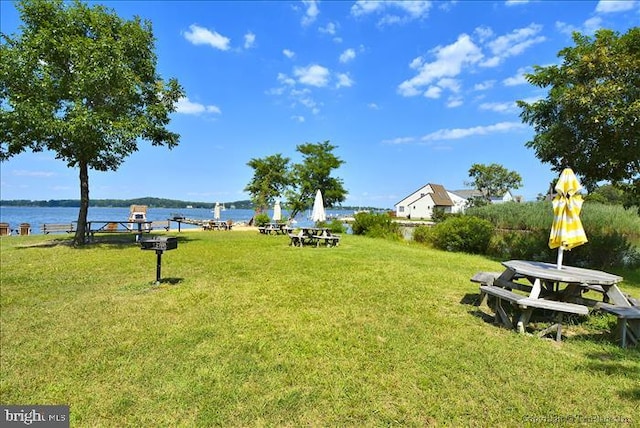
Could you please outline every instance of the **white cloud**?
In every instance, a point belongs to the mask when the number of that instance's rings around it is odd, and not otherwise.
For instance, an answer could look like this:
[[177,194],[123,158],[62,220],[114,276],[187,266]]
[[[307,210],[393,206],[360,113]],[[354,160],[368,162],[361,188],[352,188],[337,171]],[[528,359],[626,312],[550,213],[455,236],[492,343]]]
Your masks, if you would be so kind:
[[636,1],[624,0],[600,0],[596,7],[596,12],[601,13],[611,13],[627,11],[634,9]]
[[304,0],[302,1],[306,8],[305,14],[303,17],[301,23],[303,26],[307,26],[313,23],[317,18],[320,12],[316,0]]
[[487,90],[491,88],[495,85],[495,80],[486,80],[488,81],[481,82],[474,85],[474,90],[479,91]]
[[418,74],[410,79],[404,81],[398,87],[398,92],[403,96],[414,96],[421,93],[423,87],[431,85],[433,81],[447,77],[454,77],[460,74],[463,67],[477,63],[483,58],[482,52],[478,46],[474,44],[470,37],[465,34],[463,34],[458,37],[457,41],[449,45],[436,47],[431,52],[435,57],[434,61],[425,63],[423,59],[416,58],[411,62],[410,68],[418,70]]
[[489,103],[483,103],[478,107],[482,110],[486,110],[495,112],[500,113],[513,113],[518,111],[518,105],[514,102],[501,102],[503,103],[495,102]]
[[338,80],[338,83],[336,84],[336,88],[345,87],[351,87],[354,83],[352,79],[350,78],[348,74],[342,73],[338,73],[336,76]]
[[367,0],[358,0],[351,8],[351,14],[356,17],[374,14],[382,15],[377,24],[378,26],[382,26],[396,24],[403,24],[418,19],[426,18],[432,5],[432,1],[389,1]]
[[356,56],[355,50],[351,48],[347,49],[340,55],[339,60],[342,63],[346,63],[354,59]]
[[602,18],[598,16],[594,16],[584,21],[584,23],[579,27],[559,21],[555,23],[555,26],[558,31],[564,34],[571,36],[573,32],[579,32],[586,35],[593,35],[596,31],[602,27]]
[[247,49],[251,48],[254,46],[256,37],[254,33],[250,32],[249,32],[244,35],[244,40],[245,40],[244,44],[244,48]]
[[189,30],[184,33],[185,38],[194,45],[208,45],[217,49],[225,51],[229,49],[230,39],[218,33],[199,26],[195,24],[189,26]]
[[508,132],[526,127],[527,126],[520,122],[501,122],[493,125],[484,126],[480,126],[469,128],[442,129],[426,135],[421,138],[422,141],[436,141],[460,139],[480,135],[485,135],[502,132]]
[[295,79],[292,78],[283,73],[278,73],[277,78],[279,82],[288,86],[294,86],[296,82],[295,83]]
[[383,140],[382,143],[387,144],[392,144],[396,145],[401,144],[406,144],[411,143],[415,141],[415,137],[396,137],[398,138]]
[[531,24],[528,27],[517,29],[506,35],[501,36],[487,43],[487,47],[491,50],[493,56],[482,63],[481,65],[487,67],[493,67],[498,65],[505,59],[509,57],[518,55],[522,53],[530,47],[546,40],[546,37],[536,35],[542,30],[542,26],[537,24]]
[[463,104],[463,100],[462,97],[458,96],[450,96],[447,101],[447,107],[449,108],[453,108],[461,106]]
[[337,26],[334,22],[330,22],[324,27],[319,27],[318,30],[320,33],[332,35],[332,36],[336,34],[337,30]]
[[294,57],[295,55],[296,54],[292,51],[288,49],[283,49],[282,53],[288,58],[290,59]]
[[295,116],[291,116],[291,120],[292,119],[300,123],[306,122],[305,121],[305,117],[300,115],[293,115]]
[[532,72],[532,67],[522,67],[517,70],[515,75],[504,79],[502,82],[504,86],[515,86],[519,85],[528,84],[528,82],[526,79],[525,74]]
[[513,6],[525,4],[529,2],[529,0],[506,0],[505,2],[506,6]]
[[367,104],[367,107],[373,110],[380,110],[380,108],[377,104],[372,102],[372,103]]
[[198,103],[190,101],[187,97],[183,97],[178,100],[176,107],[176,112],[184,114],[195,114],[195,115],[204,113],[221,114],[220,108],[214,105],[205,105]]
[[328,83],[330,71],[326,68],[316,64],[305,67],[298,67],[294,68],[294,76],[298,77],[298,82],[311,86],[322,87],[326,86]]
[[436,99],[440,98],[443,89],[437,86],[430,86],[424,93],[423,95],[427,98]]

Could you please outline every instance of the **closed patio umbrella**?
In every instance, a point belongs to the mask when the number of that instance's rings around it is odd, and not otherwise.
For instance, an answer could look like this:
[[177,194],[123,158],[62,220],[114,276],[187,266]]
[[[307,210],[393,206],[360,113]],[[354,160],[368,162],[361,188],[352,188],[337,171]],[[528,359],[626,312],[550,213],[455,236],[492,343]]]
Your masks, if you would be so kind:
[[315,197],[311,219],[315,222],[321,222],[326,220],[326,215],[322,195],[320,190],[318,189]]
[[280,202],[281,201],[277,200],[274,205],[273,212],[273,216],[272,220],[276,222],[281,220],[282,218],[282,214],[281,209]]
[[220,202],[216,202],[216,204],[214,210],[214,220],[218,220],[220,219],[221,207],[219,203]]
[[582,187],[578,181],[574,173],[570,168],[566,168],[562,172],[558,181],[555,186],[557,194],[552,201],[553,207],[554,217],[549,240],[549,246],[551,249],[558,248],[557,268],[561,269],[564,250],[569,250],[585,243],[588,241],[580,219],[580,214],[583,201],[582,197],[577,193]]

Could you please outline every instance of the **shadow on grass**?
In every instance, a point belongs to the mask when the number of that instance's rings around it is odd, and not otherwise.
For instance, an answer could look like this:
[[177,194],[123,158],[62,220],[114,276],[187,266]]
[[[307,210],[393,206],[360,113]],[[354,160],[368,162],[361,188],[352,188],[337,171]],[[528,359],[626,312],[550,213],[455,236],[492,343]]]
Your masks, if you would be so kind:
[[[633,380],[635,384],[640,384],[640,371],[637,366],[640,359],[640,347],[626,349],[620,348],[607,352],[595,352],[587,355],[591,361],[585,366],[587,371],[595,371],[602,372],[608,376],[620,377]],[[634,387],[630,389],[624,389],[617,391],[618,396],[623,399],[635,402],[640,401],[640,387]]]
[[[73,237],[61,238],[31,243],[18,246],[19,249],[40,248],[54,248],[59,246],[63,246],[80,250],[91,249],[98,245],[124,249],[133,246],[139,246],[139,242],[136,241],[135,234],[124,233],[122,234],[100,234],[93,237],[90,241],[83,245],[79,246],[74,246],[73,241]],[[175,236],[179,244],[196,240],[198,239],[184,234]],[[149,239],[161,236],[169,236],[164,234],[161,235],[145,234],[142,239]]]

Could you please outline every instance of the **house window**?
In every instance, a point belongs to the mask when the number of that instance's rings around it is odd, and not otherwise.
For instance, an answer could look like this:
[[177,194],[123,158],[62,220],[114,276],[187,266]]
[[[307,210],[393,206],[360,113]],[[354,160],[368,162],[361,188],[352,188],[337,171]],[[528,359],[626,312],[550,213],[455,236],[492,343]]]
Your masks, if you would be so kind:
[[404,206],[399,206],[399,212],[402,213],[404,212]]

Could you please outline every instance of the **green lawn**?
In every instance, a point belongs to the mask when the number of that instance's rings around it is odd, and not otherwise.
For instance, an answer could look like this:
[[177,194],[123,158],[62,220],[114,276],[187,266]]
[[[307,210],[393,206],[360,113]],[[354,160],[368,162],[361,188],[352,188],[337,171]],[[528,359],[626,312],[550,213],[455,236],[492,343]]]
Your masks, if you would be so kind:
[[[549,421],[571,422],[577,416],[640,425],[640,350],[616,347],[609,331],[616,319],[598,315],[568,327],[568,336],[561,344],[500,328],[473,304],[478,295],[478,285],[468,281],[478,270],[501,271],[501,264],[483,257],[441,252],[413,244],[345,235],[339,248],[292,248],[285,237],[238,231],[179,233],[179,248],[163,255],[163,283],[155,287],[155,254],[130,243],[99,242],[79,250],[65,245],[35,245],[63,238],[38,236],[1,238],[1,341],[0,402],[8,404],[69,404],[72,426],[367,426],[395,425],[506,426],[549,425]],[[626,272],[622,290],[640,298],[640,272]]]

